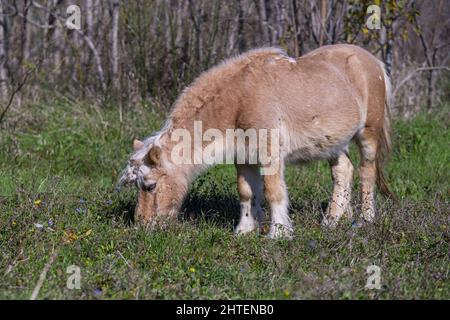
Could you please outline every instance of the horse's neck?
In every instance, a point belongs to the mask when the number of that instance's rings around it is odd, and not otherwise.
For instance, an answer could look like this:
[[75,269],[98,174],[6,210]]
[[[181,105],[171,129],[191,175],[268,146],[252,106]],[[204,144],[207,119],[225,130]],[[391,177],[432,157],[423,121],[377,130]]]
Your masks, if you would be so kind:
[[[171,163],[171,168],[168,170],[175,174],[187,182],[185,182],[188,186],[195,178],[208,169],[208,166],[202,163],[200,164],[195,164],[193,160],[194,152],[195,151],[191,150],[191,164],[177,164],[173,161],[172,156],[172,151],[176,144],[180,143],[180,141],[172,141],[170,133],[168,133],[161,141],[161,145],[165,151],[166,157]],[[191,147],[194,142],[191,136]],[[190,131],[192,135],[191,129],[185,128]],[[175,127],[170,129],[176,129]]]

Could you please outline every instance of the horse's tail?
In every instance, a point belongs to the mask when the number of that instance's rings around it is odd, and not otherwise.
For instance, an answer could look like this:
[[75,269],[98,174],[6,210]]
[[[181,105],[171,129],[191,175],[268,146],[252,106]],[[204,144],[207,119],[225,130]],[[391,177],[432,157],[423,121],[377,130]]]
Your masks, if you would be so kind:
[[381,61],[380,64],[383,72],[385,87],[385,93],[384,114],[383,125],[378,142],[378,149],[376,155],[376,163],[377,181],[377,185],[381,193],[385,196],[394,200],[397,200],[396,196],[395,196],[388,186],[383,172],[384,166],[391,153],[392,148],[391,131],[391,115],[392,89],[391,80],[389,75],[384,65]]

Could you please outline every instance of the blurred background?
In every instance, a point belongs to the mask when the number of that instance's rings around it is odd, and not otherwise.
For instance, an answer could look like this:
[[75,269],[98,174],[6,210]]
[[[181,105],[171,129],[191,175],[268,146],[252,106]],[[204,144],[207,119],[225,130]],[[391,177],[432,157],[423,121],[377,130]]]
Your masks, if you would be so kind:
[[[93,104],[97,108],[116,107],[123,111],[131,110],[138,104],[151,104],[153,108],[167,111],[182,88],[202,72],[223,59],[256,47],[277,46],[284,49],[292,56],[300,56],[322,45],[338,43],[352,43],[366,48],[386,63],[392,75],[395,95],[394,113],[407,118],[421,110],[436,108],[444,100],[449,98],[450,3],[445,0],[368,1],[364,0],[232,0],[228,1],[212,0],[87,0],[83,1],[59,0],[0,0],[0,123],[10,114],[20,112],[22,105],[29,103],[51,103],[56,99],[74,102],[84,101]],[[67,28],[67,8],[74,4],[80,7],[80,30]],[[373,4],[380,6],[381,23],[379,29],[368,28],[366,24],[371,17],[366,8]]]

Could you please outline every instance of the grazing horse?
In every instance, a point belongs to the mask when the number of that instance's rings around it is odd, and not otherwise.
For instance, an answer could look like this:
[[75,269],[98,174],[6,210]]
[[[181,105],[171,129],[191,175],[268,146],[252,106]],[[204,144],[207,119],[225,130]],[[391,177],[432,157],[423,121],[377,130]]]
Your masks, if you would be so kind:
[[[268,237],[291,236],[293,231],[288,211],[288,195],[284,177],[284,165],[288,162],[299,163],[320,159],[328,159],[334,185],[331,199],[322,222],[324,226],[334,227],[342,216],[352,216],[350,203],[353,167],[348,154],[349,142],[355,141],[360,150],[361,216],[367,222],[373,221],[375,216],[375,184],[386,196],[392,196],[383,177],[383,163],[390,150],[390,119],[389,106],[391,86],[383,64],[367,51],[357,46],[340,44],[321,47],[297,59],[292,58],[278,48],[263,48],[250,51],[221,63],[200,75],[178,98],[166,123],[160,131],[142,141],[134,140],[134,152],[131,156],[119,182],[136,184],[139,189],[136,218],[148,223],[159,217],[177,216],[190,183],[195,177],[214,163],[203,163],[191,155],[199,148],[205,148],[213,139],[204,139],[199,144],[191,146],[186,155],[193,161],[176,162],[173,157],[181,129],[195,136],[195,122],[202,122],[201,134],[210,129],[223,134],[230,129],[238,130],[259,129],[278,130],[279,140],[268,142],[268,150],[278,150],[276,157],[270,156],[268,162],[236,163],[238,188],[240,200],[241,218],[234,232],[247,233],[261,227],[263,216],[261,202],[263,195],[271,208],[271,223]],[[231,153],[239,157],[239,152],[225,144],[220,150],[220,143],[218,153]],[[261,169],[270,166],[277,169],[269,174],[263,174]]]

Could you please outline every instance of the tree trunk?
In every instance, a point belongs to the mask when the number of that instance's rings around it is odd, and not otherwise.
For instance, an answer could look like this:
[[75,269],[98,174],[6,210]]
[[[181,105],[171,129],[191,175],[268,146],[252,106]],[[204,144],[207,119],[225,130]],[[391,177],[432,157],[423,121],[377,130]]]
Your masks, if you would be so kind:
[[92,39],[93,37],[93,11],[94,9],[93,4],[93,0],[86,0],[86,20],[87,32],[87,36]]
[[320,29],[319,42],[319,46],[322,46],[324,42],[324,36],[326,28],[326,24],[327,8],[327,2],[326,0],[322,0],[321,3],[320,12],[321,16],[320,21]]
[[6,100],[8,96],[7,71],[8,51],[6,18],[4,14],[4,10],[5,0],[0,0],[0,98],[2,102]]
[[294,53],[296,57],[299,57],[302,53],[302,42],[300,34],[298,16],[298,11],[297,4],[296,0],[292,0],[291,2],[292,16],[294,35]]
[[246,44],[244,34],[244,11],[243,7],[242,0],[238,0],[238,24],[237,28],[238,42],[238,52],[241,53],[245,50],[246,46]]
[[278,45],[280,45],[280,41],[282,41],[283,34],[284,28],[283,17],[284,9],[284,5],[282,2],[278,1],[279,2],[275,2],[275,28],[276,26],[275,38],[273,39],[273,43],[277,42],[278,40]]
[[187,11],[188,5],[187,0],[180,0],[180,1],[177,8],[177,30],[175,44],[178,55],[181,56],[182,54],[182,50],[184,47],[184,36],[183,38],[184,30],[183,25],[185,20],[187,16]]
[[233,54],[237,44],[237,48],[238,54],[242,52],[246,46],[245,41],[243,34],[243,18],[244,16],[242,4],[242,0],[238,0],[236,4],[237,7],[235,9],[237,12],[234,24],[235,26],[231,31],[229,35],[228,44],[228,55]]
[[19,64],[21,64],[29,59],[30,51],[31,30],[31,26],[27,21],[30,11],[30,7],[31,5],[29,0],[24,0],[22,13],[24,18],[22,19],[21,26],[21,30],[20,55]]
[[268,21],[267,12],[266,0],[259,0],[259,6],[260,26],[261,28],[263,41],[265,45],[270,45],[270,37]]
[[[60,21],[52,15],[51,16],[52,24],[51,24],[54,28],[51,32],[51,44],[54,48],[53,53],[53,64],[54,76],[56,76],[60,73],[61,63],[61,52],[63,40],[62,38],[62,34],[61,30],[62,26]],[[53,0],[53,10],[58,13],[58,7],[62,2],[62,0]]]
[[[86,36],[94,41],[94,34],[93,30],[94,26],[94,5],[93,0],[86,0],[85,4],[86,16]],[[92,53],[90,49],[86,52],[82,55],[82,59],[83,69],[85,73],[85,74],[89,74],[89,69],[92,57]],[[88,79],[84,77],[81,84],[84,87]]]
[[386,39],[385,62],[386,69],[389,75],[391,74],[393,62],[393,48],[394,44],[393,35],[392,25],[391,23],[387,23],[385,27],[386,35]]
[[204,13],[202,3],[199,4],[200,8],[196,6],[196,3],[200,3],[192,0],[189,0],[189,7],[191,23],[192,23],[194,31],[193,41],[194,43],[193,48],[194,46],[194,59],[195,63],[199,65],[202,60],[202,44],[201,29],[203,14]]
[[114,92],[115,94],[119,92],[120,88],[119,89],[120,84],[119,77],[119,54],[118,49],[119,17],[119,0],[112,0],[112,37],[111,41],[112,45],[111,49],[112,71],[112,81]]

